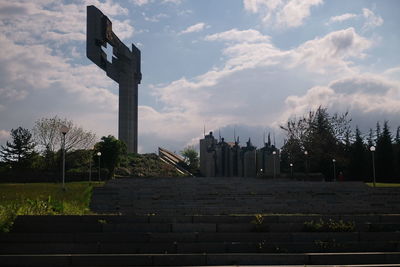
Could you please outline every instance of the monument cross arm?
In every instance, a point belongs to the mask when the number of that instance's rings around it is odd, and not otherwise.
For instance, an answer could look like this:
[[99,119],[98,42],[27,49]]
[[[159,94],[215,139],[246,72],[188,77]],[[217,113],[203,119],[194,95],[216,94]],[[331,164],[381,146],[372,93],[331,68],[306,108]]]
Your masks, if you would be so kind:
[[[141,71],[141,52],[133,43],[131,50],[124,44],[112,30],[112,22],[98,9],[94,6],[87,6],[87,38],[86,49],[87,57],[94,63],[106,72],[107,76],[119,84],[119,116],[118,138],[126,143],[128,152],[137,154],[138,111],[138,84],[140,84],[142,76]],[[107,56],[102,47],[106,48],[108,44],[112,46],[112,59],[110,63],[107,59]]]

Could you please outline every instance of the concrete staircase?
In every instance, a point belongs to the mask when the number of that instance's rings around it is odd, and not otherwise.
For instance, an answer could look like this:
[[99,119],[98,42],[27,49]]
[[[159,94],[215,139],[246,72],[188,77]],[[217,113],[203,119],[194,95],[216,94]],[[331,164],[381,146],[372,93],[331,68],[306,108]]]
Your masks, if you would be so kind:
[[[271,215],[260,217],[256,220],[255,216],[178,216],[174,217],[160,216],[107,216],[19,216],[11,233],[0,235],[0,265],[5,266],[181,266],[232,265],[287,265],[392,264],[400,264],[400,215],[313,216],[287,215]],[[304,222],[326,220],[327,221],[331,219],[337,221],[341,220],[354,222],[355,228],[350,232],[305,232]]]
[[90,209],[99,213],[119,213],[127,215],[144,215],[148,214],[167,215],[218,215],[241,214],[273,213],[278,214],[298,213],[305,214],[339,214],[400,213],[400,188],[371,188],[360,182],[307,182],[278,179],[269,179],[234,177],[204,178],[193,177],[189,178],[144,178],[120,179],[109,181],[104,188],[95,188]]
[[[372,189],[360,183],[327,183],[298,182],[241,178],[174,178],[170,179],[128,179],[109,181],[106,186],[95,190],[91,204],[92,210],[109,215],[77,216],[18,216],[11,233],[0,234],[0,266],[221,266],[256,265],[375,266],[400,266],[400,220],[399,189]],[[331,228],[320,231],[317,222],[330,222]]]

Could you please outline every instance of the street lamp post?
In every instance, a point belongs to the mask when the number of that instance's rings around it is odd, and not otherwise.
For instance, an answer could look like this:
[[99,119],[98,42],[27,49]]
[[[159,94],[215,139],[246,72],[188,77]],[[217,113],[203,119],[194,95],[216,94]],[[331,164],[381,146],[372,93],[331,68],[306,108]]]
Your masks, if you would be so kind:
[[375,146],[371,146],[370,149],[370,150],[372,154],[372,159],[373,175],[373,187],[376,187],[376,179],[375,164],[374,153],[376,149]]
[[336,182],[336,169],[335,162],[336,164],[336,159],[332,159],[333,165],[333,181]]
[[290,163],[291,175],[292,180],[293,178],[293,163]]
[[60,131],[63,136],[63,142],[62,146],[63,154],[62,173],[62,187],[64,191],[65,189],[65,137],[69,130],[68,126],[62,125],[60,129]]
[[97,152],[98,160],[98,166],[99,164],[98,169],[98,180],[101,181],[101,179],[100,172],[101,174],[100,162],[101,152]]
[[276,162],[275,164],[276,160],[276,151],[273,151],[272,155],[273,153],[273,177],[275,180],[276,176]]
[[308,178],[308,151],[304,151],[304,153],[306,161],[306,167],[305,165],[306,169],[306,175]]
[[89,183],[91,183],[92,168],[92,150],[88,150],[90,151],[89,164]]

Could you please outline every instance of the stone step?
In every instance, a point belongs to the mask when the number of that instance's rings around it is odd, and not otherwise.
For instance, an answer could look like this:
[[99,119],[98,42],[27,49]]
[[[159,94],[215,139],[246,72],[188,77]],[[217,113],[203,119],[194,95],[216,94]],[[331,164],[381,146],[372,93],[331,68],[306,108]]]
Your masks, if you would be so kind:
[[397,221],[399,216],[388,216],[382,215],[372,216],[370,215],[364,216],[264,216],[260,217],[262,221],[256,220],[256,216],[180,216],[176,217],[152,216],[105,216],[18,216],[13,227],[13,232],[30,233],[38,232],[47,233],[72,233],[77,232],[81,233],[88,232],[171,232],[210,232],[217,233],[274,232],[297,232],[310,231],[305,228],[305,222],[313,222],[318,225],[320,218],[326,222],[332,219],[334,226],[340,220],[346,222],[354,222],[355,227],[354,232],[393,232],[400,231],[400,223],[388,223],[387,221]]
[[96,202],[96,194],[94,194],[92,208],[98,212],[113,212],[125,214],[169,214],[173,215],[216,214],[274,213],[305,213],[328,214],[400,213],[400,188],[370,188],[360,182],[331,183],[293,181],[278,179],[274,180],[270,179],[230,177],[200,178],[170,178],[166,179],[158,178],[149,179],[135,178],[109,181],[105,186],[115,193],[114,197],[119,199],[116,203]]
[[[22,224],[40,223],[41,224],[45,223],[49,224],[60,223],[95,223],[103,221],[107,223],[192,223],[245,223],[253,221],[255,219],[255,215],[190,215],[176,216],[144,215],[71,215],[65,216],[61,215],[57,216],[44,215],[39,216],[33,215],[25,215],[21,216],[18,216],[15,221],[15,225]],[[400,214],[392,215],[381,214],[367,215],[360,214],[358,215],[262,215],[262,218],[265,223],[277,223],[281,224],[286,223],[302,223],[312,221],[318,221],[321,219],[325,221],[331,219],[335,221],[342,220],[346,222],[365,223],[395,224],[393,225],[400,224]]]
[[364,253],[284,253],[280,254],[266,253],[249,253],[231,254],[227,253],[221,254],[130,254],[65,254],[19,255],[0,255],[0,262],[5,265],[10,266],[195,266],[218,265],[313,265],[370,264],[398,264],[400,261],[400,252],[368,252]]
[[[317,229],[313,230],[306,227],[304,223],[266,223],[258,224],[255,220],[245,223],[223,223],[179,222],[175,223],[161,222],[127,223],[111,222],[100,218],[97,222],[57,222],[53,223],[25,222],[17,222],[13,227],[13,232],[18,233],[33,233],[37,232],[46,233],[73,233],[77,232],[81,233],[85,232],[89,233],[104,232],[149,232],[162,233],[197,232],[226,233],[266,232],[317,232]],[[356,223],[353,232],[393,232],[400,231],[400,224],[386,223]]]
[[200,232],[154,233],[139,232],[141,233],[127,232],[90,233],[16,233],[4,233],[0,234],[0,243],[4,244],[9,243],[36,243],[40,242],[45,243],[91,243],[95,242],[99,243],[128,242],[154,243],[183,242],[200,242],[213,243],[226,242],[286,242],[299,243],[321,241],[326,242],[330,241],[341,242],[387,242],[396,243],[400,242],[400,232],[368,233],[331,233],[333,232],[311,233],[265,233],[261,232],[243,233],[214,233]]
[[267,240],[258,242],[193,242],[145,243],[116,241],[107,243],[92,242],[88,243],[59,242],[49,243],[40,242],[36,243],[0,243],[0,254],[79,254],[83,253],[92,254],[110,254],[117,253],[144,254],[148,253],[153,254],[157,253],[172,254],[213,253],[291,253],[342,252],[400,252],[400,247],[399,242],[339,242],[331,240],[324,241],[318,240],[311,242],[301,242],[297,243],[289,242],[269,242]]

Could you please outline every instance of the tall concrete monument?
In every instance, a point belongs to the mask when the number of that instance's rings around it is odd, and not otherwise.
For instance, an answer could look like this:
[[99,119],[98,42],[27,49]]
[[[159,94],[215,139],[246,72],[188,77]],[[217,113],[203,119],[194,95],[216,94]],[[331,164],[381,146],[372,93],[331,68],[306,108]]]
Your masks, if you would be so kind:
[[[141,71],[141,54],[139,49],[133,43],[131,50],[124,44],[119,39],[112,30],[112,22],[101,11],[94,6],[87,6],[87,43],[86,50],[87,56],[91,61],[104,70],[109,77],[119,84],[119,99],[118,138],[126,143],[128,152],[132,152],[137,153],[138,127],[138,84],[140,84],[142,76]],[[106,48],[108,44],[112,46],[112,62],[107,61],[107,56],[102,47]]]

